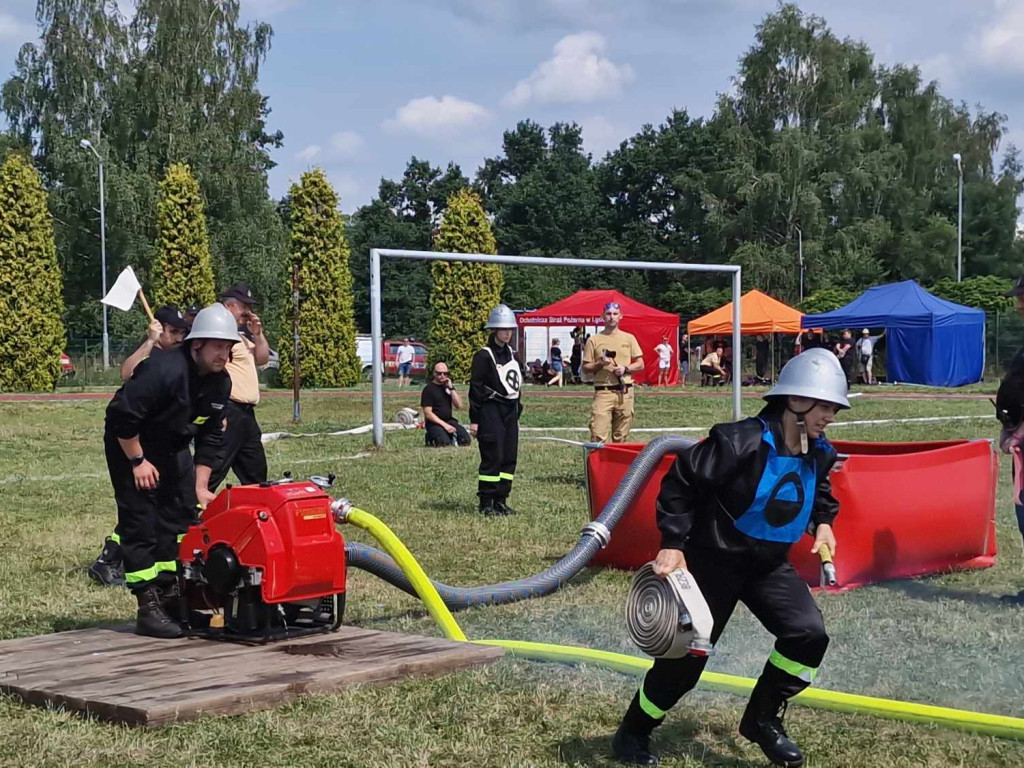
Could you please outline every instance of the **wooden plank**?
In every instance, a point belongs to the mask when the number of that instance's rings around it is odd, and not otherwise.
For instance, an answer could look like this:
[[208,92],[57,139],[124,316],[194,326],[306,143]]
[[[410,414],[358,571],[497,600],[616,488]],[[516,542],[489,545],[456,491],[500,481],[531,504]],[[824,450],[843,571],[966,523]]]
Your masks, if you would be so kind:
[[273,707],[307,693],[325,693],[364,683],[379,683],[414,675],[434,675],[491,662],[504,655],[501,648],[345,626],[335,633],[314,635],[258,646],[190,638],[163,640],[136,636],[128,626],[94,628],[0,642],[0,692],[15,694],[27,703],[42,706],[57,706],[113,722],[153,726],[209,715],[229,715]]

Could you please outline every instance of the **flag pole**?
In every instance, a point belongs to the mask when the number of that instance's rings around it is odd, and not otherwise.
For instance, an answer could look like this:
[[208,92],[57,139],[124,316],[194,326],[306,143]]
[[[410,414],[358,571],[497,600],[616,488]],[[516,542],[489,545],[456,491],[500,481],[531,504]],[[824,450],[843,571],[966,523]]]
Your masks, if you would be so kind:
[[151,323],[155,319],[147,300],[141,287],[138,291],[138,295],[143,305],[145,311]]

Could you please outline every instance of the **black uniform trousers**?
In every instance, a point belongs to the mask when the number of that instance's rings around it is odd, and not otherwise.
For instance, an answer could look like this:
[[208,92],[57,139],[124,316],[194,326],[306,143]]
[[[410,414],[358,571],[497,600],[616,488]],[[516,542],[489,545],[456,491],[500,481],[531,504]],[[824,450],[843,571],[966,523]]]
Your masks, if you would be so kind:
[[454,434],[450,434],[439,425],[432,422],[425,422],[425,444],[429,447],[442,447],[449,446],[455,443],[460,446],[468,446],[471,441],[469,433],[455,418],[444,420],[456,430]]
[[257,484],[267,481],[268,470],[266,457],[262,442],[262,433],[255,415],[255,406],[229,401],[226,407],[227,428],[224,435],[223,464],[212,472],[208,486],[210,491],[214,491],[226,477],[229,470],[233,470],[241,485]]
[[518,450],[520,402],[494,399],[480,405],[477,438],[480,454],[480,461],[478,477],[478,495],[481,501],[506,499],[510,494],[516,466]]
[[[741,600],[769,632],[776,637],[774,649],[762,673],[761,684],[768,684],[780,698],[787,699],[800,692],[810,684],[825,654],[829,641],[821,614],[808,588],[787,560],[775,566],[756,567],[746,558],[729,557],[713,551],[691,547],[685,551],[687,568],[693,575],[713,615],[714,625],[711,640],[716,644],[737,603]],[[695,687],[708,659],[689,655],[678,659],[656,659],[644,679],[639,694],[639,703],[649,717],[661,717],[687,692]]]
[[108,469],[114,492],[118,515],[117,531],[123,560],[127,585],[133,591],[142,590],[153,584],[170,580],[177,571],[178,539],[196,519],[197,507],[193,459],[187,446],[173,453],[146,452],[146,458],[159,472],[159,481],[155,490],[145,491],[136,488],[131,465],[115,436],[105,434],[104,445]]

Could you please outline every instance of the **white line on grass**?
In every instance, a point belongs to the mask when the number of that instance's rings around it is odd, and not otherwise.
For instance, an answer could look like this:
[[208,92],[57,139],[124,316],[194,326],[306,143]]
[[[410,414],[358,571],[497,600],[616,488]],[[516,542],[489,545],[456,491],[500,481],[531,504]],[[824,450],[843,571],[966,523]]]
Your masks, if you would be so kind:
[[[845,426],[868,426],[970,420],[990,420],[991,416],[981,415],[965,416],[917,417],[913,418],[868,420],[837,422],[830,425],[829,430]],[[72,479],[98,478],[105,477],[106,473],[71,473],[62,475],[33,476],[29,475],[13,475],[0,478],[0,485],[21,482],[59,482]],[[287,437],[307,437],[364,434],[372,429],[372,424],[353,429],[336,432],[298,434],[281,432],[263,434],[264,442]],[[673,427],[671,428],[632,428],[631,433],[656,433],[707,432],[710,427]],[[296,460],[284,463],[300,464],[323,463],[333,461],[359,459],[369,457],[369,453],[360,453],[355,455]],[[521,427],[520,432],[590,432],[588,427]],[[397,424],[386,424],[385,428],[406,430],[416,427]],[[565,440],[568,443],[577,442]]]

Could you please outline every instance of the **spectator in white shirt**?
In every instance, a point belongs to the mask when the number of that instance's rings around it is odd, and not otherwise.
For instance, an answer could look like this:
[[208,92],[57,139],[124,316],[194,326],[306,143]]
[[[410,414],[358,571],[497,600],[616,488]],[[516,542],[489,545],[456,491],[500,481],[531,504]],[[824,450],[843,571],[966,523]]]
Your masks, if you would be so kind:
[[397,353],[397,357],[399,380],[398,387],[402,387],[410,385],[411,381],[410,373],[415,354],[415,349],[411,344],[409,338],[405,338],[402,345],[398,347]]
[[655,351],[658,355],[659,363],[659,373],[657,386],[668,386],[669,382],[669,377],[673,351],[671,346],[668,342],[668,335],[662,337],[661,343],[655,347]]
[[863,328],[861,339],[858,339],[855,346],[857,351],[860,371],[862,377],[865,384],[871,384],[875,383],[872,370],[873,364],[873,351],[879,340],[885,335],[885,331],[878,335],[872,336],[869,329]]

